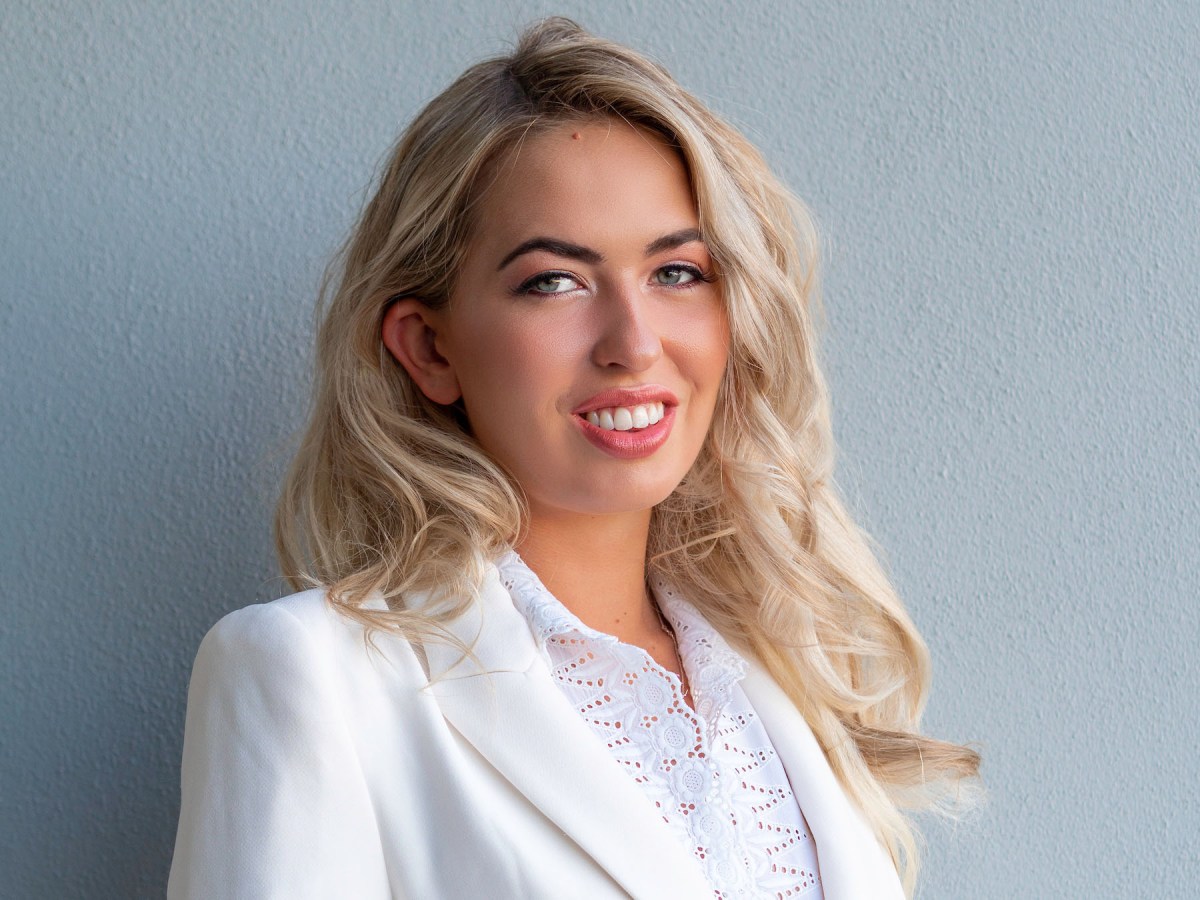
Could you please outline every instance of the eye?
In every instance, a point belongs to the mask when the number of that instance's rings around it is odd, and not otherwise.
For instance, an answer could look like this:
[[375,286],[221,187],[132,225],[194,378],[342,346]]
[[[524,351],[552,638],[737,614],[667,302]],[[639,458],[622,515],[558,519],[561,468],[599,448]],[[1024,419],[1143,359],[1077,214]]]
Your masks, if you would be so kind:
[[660,284],[670,286],[680,286],[696,281],[704,280],[704,275],[698,268],[688,265],[674,264],[661,267],[655,273],[655,280]]
[[579,287],[579,282],[571,275],[565,272],[552,271],[540,273],[528,279],[519,286],[518,292],[523,293],[546,294],[555,294],[564,293]]

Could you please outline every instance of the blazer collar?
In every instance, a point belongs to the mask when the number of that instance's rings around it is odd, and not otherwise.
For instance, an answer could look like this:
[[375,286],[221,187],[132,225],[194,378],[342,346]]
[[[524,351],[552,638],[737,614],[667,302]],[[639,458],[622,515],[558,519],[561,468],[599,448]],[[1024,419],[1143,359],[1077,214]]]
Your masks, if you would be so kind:
[[632,897],[680,900],[711,897],[712,891],[698,861],[676,840],[635,782],[621,768],[558,689],[526,623],[492,566],[476,604],[448,626],[452,633],[474,647],[475,662],[450,645],[429,643],[425,646],[431,683],[428,689],[436,696],[443,715],[491,764],[602,867]]
[[826,900],[859,900],[904,900],[904,893],[893,863],[858,809],[847,796],[810,728],[791,700],[757,660],[750,660],[748,673],[741,686],[763,724],[788,776],[793,792],[806,818],[816,845],[822,886]]
[[[494,565],[490,565],[478,599],[447,630],[472,647],[476,659],[462,659],[459,649],[441,642],[425,644],[430,685],[445,717],[492,765],[614,878],[633,898],[711,898],[712,890],[698,861],[676,840],[635,782],[627,776],[559,690],[525,620],[515,606]],[[751,660],[742,686],[771,739],[814,836],[825,900],[903,900],[904,895],[892,863],[859,812],[847,798],[807,723],[788,697],[756,660]]]

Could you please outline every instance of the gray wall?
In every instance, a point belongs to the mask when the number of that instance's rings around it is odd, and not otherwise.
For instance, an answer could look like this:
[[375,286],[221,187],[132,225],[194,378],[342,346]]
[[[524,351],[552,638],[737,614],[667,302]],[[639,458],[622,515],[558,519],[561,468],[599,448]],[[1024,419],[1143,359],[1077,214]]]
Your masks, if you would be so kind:
[[613,4],[462,0],[439,6],[367,0],[283,4],[6,1],[0,9],[0,561],[4,607],[0,623],[0,893],[7,897],[130,897],[162,894],[173,840],[185,692],[191,659],[205,629],[227,610],[279,594],[267,538],[271,496],[304,405],[312,300],[321,267],[352,220],[374,167],[405,120],[469,62],[499,49],[534,15],[558,11],[648,51],[749,134],[817,213],[828,239],[828,351],[848,493],[881,545],[936,658],[930,729],[982,747],[991,803],[965,825],[931,828],[924,898],[1187,897],[1200,877],[1196,780],[1197,394],[1200,5],[1177,2],[802,2],[703,0]]

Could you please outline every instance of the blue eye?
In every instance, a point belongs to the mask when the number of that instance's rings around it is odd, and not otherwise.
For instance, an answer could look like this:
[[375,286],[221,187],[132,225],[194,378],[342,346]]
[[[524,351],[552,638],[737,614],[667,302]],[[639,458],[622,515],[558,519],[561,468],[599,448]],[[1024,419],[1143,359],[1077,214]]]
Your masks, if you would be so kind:
[[539,294],[553,294],[564,293],[577,288],[579,284],[574,277],[564,272],[545,272],[534,276],[523,283],[518,290],[522,292],[529,292]]
[[655,277],[658,283],[669,286],[679,286],[703,279],[703,274],[692,266],[678,265],[669,265],[656,270]]

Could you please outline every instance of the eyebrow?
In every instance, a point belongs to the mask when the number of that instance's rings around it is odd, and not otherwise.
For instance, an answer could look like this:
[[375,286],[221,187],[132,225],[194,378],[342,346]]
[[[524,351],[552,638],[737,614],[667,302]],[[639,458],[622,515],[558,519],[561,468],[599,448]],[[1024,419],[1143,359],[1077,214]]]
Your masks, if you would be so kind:
[[[507,254],[496,270],[501,271],[517,258],[530,252],[541,251],[591,264],[596,264],[604,261],[605,257],[596,250],[564,240],[543,236],[539,236],[524,241]],[[661,236],[645,246],[645,255],[649,256],[693,242],[703,241],[699,230],[694,228],[686,228]]]
[[566,241],[548,237],[534,237],[520,244],[506,255],[498,267],[497,271],[501,271],[517,258],[528,253],[536,251],[545,251],[555,255],[574,259],[591,264],[601,263],[605,259],[598,251]]
[[702,242],[702,237],[698,229],[688,228],[676,231],[656,239],[646,246],[644,255],[649,256],[693,242]]

